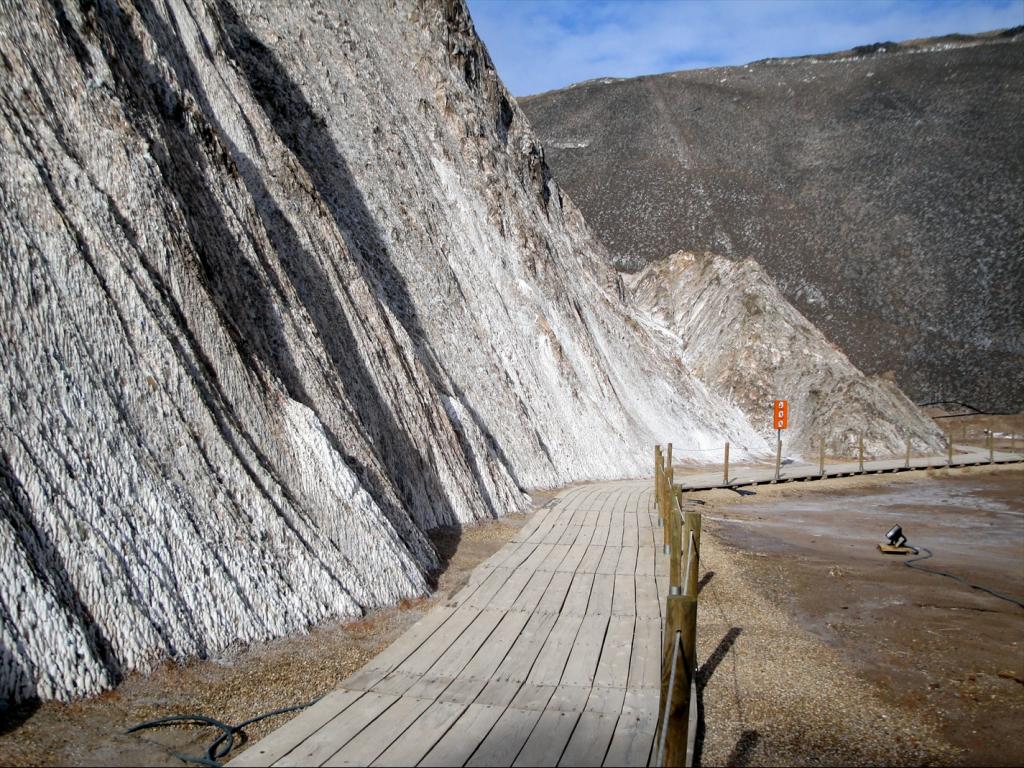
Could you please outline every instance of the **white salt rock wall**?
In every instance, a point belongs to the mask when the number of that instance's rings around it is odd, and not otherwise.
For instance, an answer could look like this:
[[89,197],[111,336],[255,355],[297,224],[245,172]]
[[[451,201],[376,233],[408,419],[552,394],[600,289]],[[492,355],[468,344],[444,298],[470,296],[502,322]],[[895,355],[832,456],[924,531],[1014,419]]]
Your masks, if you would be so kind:
[[823,438],[829,454],[852,455],[862,433],[867,453],[875,455],[903,455],[908,439],[914,451],[943,452],[942,432],[890,381],[863,375],[844,354],[786,300],[762,268],[751,259],[739,262],[715,255],[679,252],[627,278],[633,300],[655,325],[678,337],[683,342],[685,364],[714,391],[739,405],[765,437],[772,438],[771,404],[776,398],[789,400],[790,428],[782,434],[786,452],[804,452],[807,459],[816,458]]
[[0,701],[77,696],[96,692],[163,658],[207,657],[232,645],[275,637],[426,592],[426,575],[439,564],[424,529],[468,523],[525,508],[525,489],[584,479],[648,474],[653,441],[709,447],[727,438],[753,452],[767,450],[739,408],[714,395],[682,365],[679,340],[634,318],[582,218],[551,180],[540,149],[516,104],[500,84],[461,4],[151,2],[102,0],[96,6],[35,2],[0,17],[0,45],[6,65],[0,88],[0,510]]

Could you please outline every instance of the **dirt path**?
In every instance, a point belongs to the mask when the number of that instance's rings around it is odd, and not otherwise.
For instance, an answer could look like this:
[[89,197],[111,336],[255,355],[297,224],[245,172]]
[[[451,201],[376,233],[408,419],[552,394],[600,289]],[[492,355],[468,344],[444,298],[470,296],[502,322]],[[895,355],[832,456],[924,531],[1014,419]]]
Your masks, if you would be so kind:
[[1022,600],[1024,592],[1024,470],[978,468],[921,474],[844,479],[804,485],[758,486],[756,495],[740,496],[728,490],[702,493],[706,540],[703,562],[712,573],[702,600],[701,653],[710,674],[704,694],[707,726],[703,764],[911,764],[1022,765],[1024,750],[1019,734],[1024,718],[1024,610],[950,579],[905,568],[902,561],[880,555],[875,546],[892,523],[901,523],[913,543],[931,548],[936,556],[921,565],[949,571]]

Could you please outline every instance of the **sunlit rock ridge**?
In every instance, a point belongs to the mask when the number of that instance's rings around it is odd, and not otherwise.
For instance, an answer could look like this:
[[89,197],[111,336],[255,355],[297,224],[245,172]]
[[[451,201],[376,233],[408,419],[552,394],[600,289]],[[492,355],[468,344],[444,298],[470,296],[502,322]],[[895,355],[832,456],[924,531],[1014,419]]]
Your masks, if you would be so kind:
[[523,509],[525,488],[648,473],[653,442],[715,443],[728,437],[754,451],[765,448],[738,408],[714,396],[682,367],[677,350],[633,321],[583,219],[550,179],[541,148],[496,74],[461,4],[375,3],[39,3],[3,10],[0,121],[2,433],[0,440],[0,699],[65,698],[96,692],[161,658],[209,655],[233,643],[269,638],[424,592],[438,558],[422,531]]
[[766,270],[788,300],[867,374],[894,373],[898,383],[917,403],[950,398],[999,412],[1024,408],[1024,142],[1020,134],[1024,109],[1024,26],[997,32],[862,46],[850,51],[619,80],[597,80],[519,100],[545,146],[555,179],[572,197],[619,267],[632,272],[678,251],[711,252],[740,261],[752,257]]
[[885,453],[909,443],[914,451],[941,453],[944,447],[934,423],[922,413],[890,379],[864,376],[811,322],[787,302],[763,268],[750,258],[740,262],[716,255],[681,252],[651,264],[626,280],[631,298],[655,326],[679,337],[685,365],[711,389],[724,394],[739,405],[763,435],[773,437],[772,423],[765,416],[769,404],[778,397],[788,400],[791,425],[784,433],[784,450],[814,460],[823,446],[829,456],[854,456],[861,439],[868,453]]

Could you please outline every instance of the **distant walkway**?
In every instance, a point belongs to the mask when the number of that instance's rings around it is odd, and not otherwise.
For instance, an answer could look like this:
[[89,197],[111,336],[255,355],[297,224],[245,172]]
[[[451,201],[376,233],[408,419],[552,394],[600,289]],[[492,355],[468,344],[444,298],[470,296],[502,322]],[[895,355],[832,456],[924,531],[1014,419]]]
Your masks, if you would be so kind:
[[[865,460],[862,470],[858,461],[826,462],[824,475],[820,473],[820,465],[811,463],[785,464],[781,467],[779,482],[808,481],[859,475],[889,473],[936,468],[959,467],[1024,462],[1024,454],[995,450],[990,463],[988,449],[975,446],[955,445],[952,463],[948,463],[948,456],[912,457],[908,463],[903,457],[877,460]],[[708,471],[695,474],[676,474],[675,484],[685,490],[694,491],[748,486],[776,482],[774,466],[731,467],[727,483],[720,466],[716,471]]]
[[240,755],[231,765],[429,765],[438,766],[647,765],[651,754],[661,681],[662,607],[667,589],[666,567],[649,480],[594,484],[564,491],[539,510],[513,540],[474,571],[468,585],[449,602],[432,610],[398,640],[321,701]]

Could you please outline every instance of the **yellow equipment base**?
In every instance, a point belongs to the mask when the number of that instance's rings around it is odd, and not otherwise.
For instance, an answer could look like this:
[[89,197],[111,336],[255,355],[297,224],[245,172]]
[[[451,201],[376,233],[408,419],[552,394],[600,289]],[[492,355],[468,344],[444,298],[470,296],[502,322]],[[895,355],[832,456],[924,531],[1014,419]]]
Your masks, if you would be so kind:
[[878,547],[881,552],[885,554],[897,554],[899,555],[914,554],[917,552],[913,548],[905,546],[894,546],[886,544],[878,544]]

